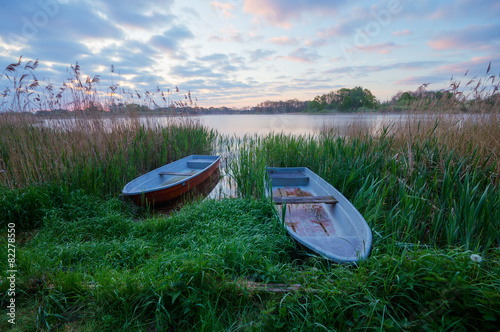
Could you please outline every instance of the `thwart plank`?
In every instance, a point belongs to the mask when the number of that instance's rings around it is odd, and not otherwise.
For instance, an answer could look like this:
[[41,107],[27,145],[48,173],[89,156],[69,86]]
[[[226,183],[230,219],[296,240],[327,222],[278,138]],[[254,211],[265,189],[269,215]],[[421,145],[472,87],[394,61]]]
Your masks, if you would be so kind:
[[295,196],[289,196],[287,197],[273,197],[274,204],[275,203],[279,205],[280,204],[308,204],[321,203],[334,204],[338,202],[333,196],[303,196],[299,197]]
[[190,176],[196,174],[194,173],[190,173],[174,172],[160,172],[159,175],[169,175],[186,176]]

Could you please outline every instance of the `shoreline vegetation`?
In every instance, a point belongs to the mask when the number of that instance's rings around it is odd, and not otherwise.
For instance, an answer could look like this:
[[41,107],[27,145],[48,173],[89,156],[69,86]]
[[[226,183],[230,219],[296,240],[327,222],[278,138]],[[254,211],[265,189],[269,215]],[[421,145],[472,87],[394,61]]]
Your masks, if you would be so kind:
[[[365,123],[353,122],[347,134],[339,135],[338,127],[326,128],[318,135],[296,136],[279,133],[238,138],[223,136],[190,117],[174,117],[164,126],[140,118],[139,113],[109,117],[98,113],[76,115],[70,126],[63,118],[55,127],[43,126],[22,112],[0,113],[0,248],[0,314],[0,330],[41,331],[81,331],[112,330],[135,331],[305,330],[309,331],[370,329],[394,331],[497,331],[500,314],[500,195],[498,152],[500,148],[500,114],[493,90],[463,102],[477,115],[470,121],[456,122],[445,115],[462,110],[454,99],[412,101],[411,108],[425,110],[426,116],[387,126],[375,134],[368,133]],[[364,216],[373,231],[373,248],[369,258],[357,265],[337,265],[308,252],[288,236],[272,204],[264,195],[265,166],[307,166],[342,192]],[[211,154],[222,151],[228,159],[226,173],[236,184],[237,198],[189,202],[179,211],[167,215],[120,200],[119,194],[124,184],[144,172],[191,154]],[[9,320],[11,279],[7,279],[8,263],[8,228],[15,223],[15,326]],[[22,111],[26,100],[20,95],[16,109]],[[88,102],[80,98],[72,104]]]

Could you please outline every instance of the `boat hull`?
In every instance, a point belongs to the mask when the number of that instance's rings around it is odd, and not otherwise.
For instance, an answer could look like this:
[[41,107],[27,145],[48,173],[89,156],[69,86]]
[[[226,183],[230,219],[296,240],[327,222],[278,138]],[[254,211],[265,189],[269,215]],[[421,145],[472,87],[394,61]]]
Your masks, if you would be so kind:
[[295,240],[316,253],[324,257],[339,263],[355,263],[367,258],[371,249],[372,235],[370,228],[363,217],[349,201],[336,189],[317,175],[305,167],[295,167],[293,168],[268,168],[269,179],[271,183],[271,191],[267,193],[276,203],[281,205],[281,210],[277,204],[279,214],[283,217],[288,232]]
[[203,156],[193,155],[163,166],[157,169],[143,175],[128,183],[124,188],[122,192],[124,196],[130,197],[136,205],[141,206],[146,204],[155,205],[163,204],[172,200],[182,195],[196,187],[211,177],[215,171],[219,168],[220,156]]

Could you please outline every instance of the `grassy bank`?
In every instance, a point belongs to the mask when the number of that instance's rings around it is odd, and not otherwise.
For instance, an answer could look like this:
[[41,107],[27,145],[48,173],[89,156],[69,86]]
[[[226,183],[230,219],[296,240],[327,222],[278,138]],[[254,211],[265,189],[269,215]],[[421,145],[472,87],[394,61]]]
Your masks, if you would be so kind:
[[[230,167],[242,198],[194,203],[169,216],[137,209],[116,199],[116,195],[128,178],[176,158],[195,152],[211,153],[215,134],[199,126],[174,123],[165,129],[149,125],[121,125],[115,130],[64,130],[23,124],[6,126],[10,134],[2,133],[2,161],[6,161],[7,179],[0,187],[1,247],[7,248],[6,222],[16,222],[16,330],[135,331],[305,330],[309,331],[366,329],[404,331],[409,330],[496,331],[500,314],[499,188],[497,184],[496,159],[486,147],[457,149],[451,143],[443,145],[444,135],[436,128],[423,131],[388,128],[377,136],[353,135],[345,139],[328,130],[319,136],[299,137],[277,134],[242,139],[225,148],[236,153]],[[372,227],[374,238],[372,255],[358,266],[337,265],[313,255],[293,242],[280,225],[273,206],[262,199],[265,166],[307,166],[338,188],[351,200]],[[11,328],[6,309],[9,300],[7,279],[2,273],[0,330]],[[48,150],[55,152],[35,174],[30,168],[40,165]],[[0,271],[7,271],[7,251],[0,253]],[[107,171],[118,157],[127,160],[114,171]],[[72,165],[73,173],[60,165]],[[33,144],[25,143],[32,136]]]
[[[46,211],[43,227],[18,234],[17,326],[21,330],[71,330],[84,331],[107,330],[149,331],[160,330],[311,330],[364,328],[402,330],[494,330],[499,308],[498,251],[491,251],[479,264],[470,259],[471,251],[460,248],[435,249],[424,246],[392,246],[377,244],[370,259],[357,267],[337,266],[303,251],[276,224],[272,205],[248,199],[209,201],[189,206],[171,217],[150,216],[137,223],[132,212],[115,199],[103,201],[79,190],[62,197],[62,204]],[[260,283],[299,285],[295,291],[279,290],[273,292],[257,287]],[[3,317],[2,330],[10,326]],[[7,298],[4,294],[1,306],[6,307]],[[2,282],[2,295],[7,286]]]

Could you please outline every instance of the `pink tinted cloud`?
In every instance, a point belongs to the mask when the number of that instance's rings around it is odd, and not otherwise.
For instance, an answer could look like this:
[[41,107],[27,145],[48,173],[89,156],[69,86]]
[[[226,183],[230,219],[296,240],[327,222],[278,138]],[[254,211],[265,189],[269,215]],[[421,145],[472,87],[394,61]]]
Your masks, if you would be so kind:
[[235,16],[232,12],[234,11],[235,7],[233,4],[227,3],[223,3],[215,1],[213,1],[209,3],[215,10],[220,11],[221,11],[223,15],[226,19],[230,18],[234,18]]
[[398,45],[392,42],[385,42],[387,43],[371,44],[360,47],[353,47],[347,50],[349,52],[360,52],[369,53],[388,54],[392,52],[394,50],[403,46],[399,45]]
[[304,45],[314,47],[318,47],[326,45],[327,43],[326,39],[320,38],[319,39],[311,40],[306,40],[304,43]]
[[397,31],[393,32],[392,35],[397,36],[404,36],[411,35],[411,32],[407,29],[403,29],[405,30]]
[[291,21],[296,20],[301,18],[303,14],[310,12],[320,13],[326,15],[331,15],[337,12],[337,8],[342,2],[338,0],[311,0],[307,1],[303,0],[245,0],[243,7],[243,11],[254,15],[258,18],[263,18],[268,23],[288,29],[291,28]]
[[421,84],[422,82],[420,77],[411,76],[399,80],[394,83],[394,85],[410,85]]
[[385,42],[387,43],[382,43],[378,44],[368,45],[362,48],[361,49],[362,52],[371,53],[388,54],[392,52],[395,49],[403,47],[392,42]]
[[439,33],[437,38],[428,42],[428,45],[435,50],[468,50],[472,49],[481,50],[491,50],[492,45],[497,44],[498,46],[499,38],[500,24],[494,25],[473,25],[454,31],[447,31]]
[[446,77],[439,75],[430,75],[426,76],[412,76],[404,78],[395,82],[394,85],[411,85],[416,86],[414,85],[420,86],[424,84],[438,83],[446,81]]
[[350,13],[349,17],[339,18],[335,18],[335,25],[325,29],[321,29],[318,33],[318,37],[327,38],[346,36],[351,35],[356,32],[356,29],[363,29],[367,22],[373,21],[374,17],[370,15],[370,11],[366,8],[358,7],[354,7]]
[[298,43],[298,42],[297,38],[290,38],[286,36],[281,36],[283,37],[275,37],[270,40],[273,43],[279,45],[297,45]]
[[444,38],[431,41],[428,42],[428,45],[435,50],[447,50],[456,48],[460,48],[460,43],[452,38]]
[[484,74],[487,68],[490,61],[492,61],[492,67],[496,69],[496,65],[500,62],[500,56],[493,57],[485,56],[480,57],[473,57],[469,60],[457,63],[443,65],[436,68],[436,71],[439,72],[449,73],[451,75],[463,74],[468,72],[470,76],[475,75],[480,75]]
[[301,47],[300,47],[291,52],[288,56],[280,56],[276,58],[279,59],[285,59],[294,62],[299,62],[306,63],[313,62],[319,59],[320,57],[315,51],[311,51],[305,48]]

